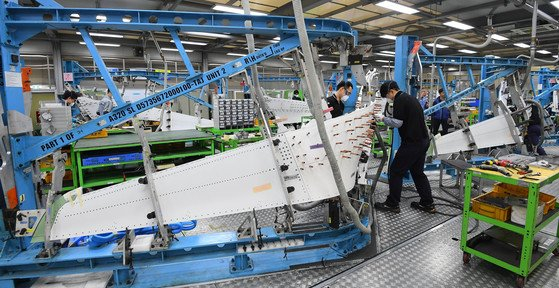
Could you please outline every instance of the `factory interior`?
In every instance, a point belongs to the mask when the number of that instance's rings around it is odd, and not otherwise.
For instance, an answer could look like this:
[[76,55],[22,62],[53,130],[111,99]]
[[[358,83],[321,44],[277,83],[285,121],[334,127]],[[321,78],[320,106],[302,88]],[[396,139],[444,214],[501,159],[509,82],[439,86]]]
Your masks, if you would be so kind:
[[0,112],[2,122],[0,126],[0,288],[194,287],[203,288],[248,287],[492,287],[559,287],[559,25],[559,0],[211,0],[7,0],[0,2]]

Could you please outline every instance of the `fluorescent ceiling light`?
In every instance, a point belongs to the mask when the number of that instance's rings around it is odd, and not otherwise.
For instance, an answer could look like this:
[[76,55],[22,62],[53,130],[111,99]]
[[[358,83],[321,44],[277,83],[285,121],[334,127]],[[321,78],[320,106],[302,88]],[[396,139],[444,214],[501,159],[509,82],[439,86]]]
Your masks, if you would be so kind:
[[391,51],[384,50],[379,52],[386,54],[395,55],[395,52]]
[[[102,37],[117,38],[124,38],[124,35],[110,34],[103,33],[99,33],[91,32],[93,33],[89,33],[89,35],[94,36]],[[81,32],[76,32],[77,35],[81,35]]]
[[395,57],[395,55],[388,54],[384,53],[376,53],[376,55],[388,57]]
[[199,36],[215,38],[224,38],[228,39],[232,37],[231,36],[223,34],[214,33],[200,32],[186,32],[186,34],[194,35]]
[[379,36],[381,38],[392,40],[396,40],[397,36],[392,35],[388,35],[387,34]]
[[457,71],[457,68],[451,67],[446,69],[448,70],[446,71]]
[[97,22],[106,22],[107,18],[105,15],[97,15],[96,18]]
[[275,37],[271,40],[279,41],[282,39],[278,36],[276,37]]
[[466,49],[462,49],[457,51],[468,54],[474,54],[478,52]]
[[[240,14],[245,14],[243,9],[241,8],[234,7],[222,5],[217,4],[219,5],[215,5],[212,9],[218,11],[231,13]],[[268,14],[260,12],[252,11],[251,10],[250,15],[260,16],[264,16],[268,15]]]
[[466,30],[473,29],[474,27],[460,22],[454,21],[448,21],[450,22],[445,22],[444,25],[458,29],[462,30]]
[[[191,41],[187,41],[181,40],[180,42],[183,44],[191,45],[204,46],[208,44],[209,43],[199,42]],[[169,41],[172,43],[174,43],[174,40]]]
[[493,34],[492,33],[491,38],[496,40],[499,41],[505,41],[510,39],[508,38],[497,34]]
[[336,64],[339,62],[335,61],[332,61],[322,60],[319,62],[329,64]]
[[377,62],[384,63],[388,63],[392,62],[388,60],[383,60],[379,59],[374,61],[376,61]]
[[[95,46],[101,46],[114,47],[118,47],[122,46],[120,44],[104,43],[95,43],[94,42]],[[81,41],[80,40],[79,44],[86,45],[85,42]]]
[[381,66],[384,68],[394,68],[394,66],[386,65]]
[[530,46],[530,45],[523,43],[516,43],[513,45],[521,48],[529,48]]
[[389,1],[382,1],[382,2],[375,4],[381,7],[395,11],[406,14],[414,14],[419,12],[420,11],[413,8],[399,4],[395,2]]
[[559,55],[553,55],[554,58],[559,58]]
[[281,58],[284,60],[292,61],[293,59],[294,58],[286,57]]
[[[178,49],[174,48],[161,48],[162,51],[169,51],[178,52]],[[192,50],[185,50],[185,52],[189,53],[191,52],[195,52]]]
[[[441,44],[436,44],[436,47],[439,48],[444,49],[449,47],[449,46]],[[434,43],[431,43],[427,44],[427,46],[433,47],[434,45]]]
[[558,10],[559,8],[559,1],[552,1],[551,4],[554,5]]
[[246,54],[234,53],[228,53],[225,55],[233,56],[237,56],[242,57],[247,56]]
[[20,55],[21,57],[34,58],[46,58],[50,56],[44,55],[40,55],[34,54],[22,55],[24,54]]
[[497,59],[502,58],[500,56],[492,55],[486,55],[485,57],[493,58]]
[[541,54],[548,55],[546,54],[551,54],[551,52],[546,50],[537,50],[536,52],[540,53]]

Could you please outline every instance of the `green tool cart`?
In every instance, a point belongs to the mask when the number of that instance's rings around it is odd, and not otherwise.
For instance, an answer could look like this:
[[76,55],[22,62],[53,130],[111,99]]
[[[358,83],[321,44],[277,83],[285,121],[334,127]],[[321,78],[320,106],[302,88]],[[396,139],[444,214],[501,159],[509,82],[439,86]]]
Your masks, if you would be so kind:
[[[522,175],[505,176],[497,172],[471,168],[466,171],[466,177],[464,201],[464,208],[461,235],[461,248],[464,252],[463,262],[467,264],[473,255],[513,272],[517,275],[517,287],[523,287],[528,275],[536,269],[551,254],[558,255],[559,233],[559,227],[553,227],[555,235],[544,234],[540,231],[559,216],[559,206],[555,198],[544,200],[543,196],[550,196],[540,192],[540,188],[559,178],[559,169],[551,170],[530,166],[534,173],[540,172],[541,176],[521,179]],[[503,214],[510,213],[511,208],[495,202],[501,198],[496,198],[488,202],[479,198],[489,196],[489,192],[481,196],[471,199],[473,177],[500,182],[491,193],[502,193],[501,187],[507,187],[512,191],[522,191],[526,193],[521,197],[526,197],[522,202],[526,203],[525,213],[522,222],[526,225],[521,225],[511,221],[511,217]],[[468,228],[470,219],[476,219],[494,226],[468,240]],[[507,202],[519,198],[506,196]],[[482,208],[472,207],[475,205],[489,205]],[[543,205],[547,214],[543,214]]]
[[[72,190],[78,187],[78,175],[76,167],[76,162],[75,155],[73,151],[73,145],[69,145],[62,148],[62,153],[67,153],[67,160],[65,164],[65,174],[62,186],[62,191],[64,192]],[[52,172],[54,170],[53,161],[52,155],[44,158],[39,161],[40,172],[46,172],[46,178],[52,178]],[[51,182],[52,180],[46,182]]]
[[[250,127],[248,128],[228,129],[206,128],[202,128],[201,130],[212,134],[216,136],[215,140],[215,144],[220,152],[224,152],[238,147],[243,144],[257,142],[264,139],[260,133],[260,127]],[[223,136],[228,135],[232,135],[240,133],[244,133],[243,132],[251,134],[254,133],[256,137],[237,139],[229,139],[227,140],[223,139]],[[277,128],[274,124],[271,128],[274,133]]]
[[[118,134],[103,138],[79,140],[74,146],[80,187],[89,188],[110,185],[140,177],[144,175],[141,145],[137,134]],[[158,170],[174,166],[175,162],[183,163],[209,155],[213,155],[215,151],[214,136],[208,133],[196,130],[183,130],[179,131],[154,132],[145,133],[154,157],[154,161]]]

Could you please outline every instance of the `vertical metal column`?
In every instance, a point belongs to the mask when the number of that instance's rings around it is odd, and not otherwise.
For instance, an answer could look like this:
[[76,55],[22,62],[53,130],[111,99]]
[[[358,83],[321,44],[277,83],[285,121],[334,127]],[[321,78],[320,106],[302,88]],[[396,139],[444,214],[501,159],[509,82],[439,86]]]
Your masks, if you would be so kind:
[[[60,94],[64,92],[63,71],[62,67],[61,46],[60,42],[58,41],[52,41],[53,63],[53,67],[55,87],[55,93]],[[50,82],[49,80],[49,84],[50,86]]]
[[[486,114],[485,116],[485,111],[491,108],[492,105],[491,100],[490,89],[485,87],[481,87],[483,88],[480,88],[480,93],[478,111],[478,122],[481,122],[487,119]],[[486,65],[482,65],[480,79],[487,79],[493,73],[489,73],[488,70],[489,67]]]

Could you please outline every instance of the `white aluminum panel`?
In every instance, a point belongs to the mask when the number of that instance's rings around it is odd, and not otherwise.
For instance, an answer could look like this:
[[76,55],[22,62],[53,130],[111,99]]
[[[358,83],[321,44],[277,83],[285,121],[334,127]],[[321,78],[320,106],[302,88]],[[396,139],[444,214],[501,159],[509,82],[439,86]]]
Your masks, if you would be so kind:
[[[165,223],[212,217],[286,205],[285,193],[282,188],[268,141],[264,140],[226,152],[155,173],[154,177]],[[154,210],[152,206],[147,185],[139,184],[135,179],[86,194],[63,205],[55,216],[50,239],[59,239],[155,225],[154,219],[148,219],[147,215]],[[314,122],[301,129],[284,133],[274,138],[280,140],[279,145],[273,147],[280,165],[288,165],[288,169],[282,173],[287,185],[296,188],[289,195],[293,204],[324,199],[339,195]],[[350,114],[326,121],[326,128],[329,133],[341,169],[346,190],[353,188],[360,153],[368,140],[365,136],[372,107],[368,107]]]
[[[511,117],[507,115],[500,115],[468,127],[470,130],[478,149],[514,144],[516,143],[510,130],[506,117]],[[439,154],[445,154],[454,153],[462,151],[470,151],[474,149],[469,146],[469,139],[463,129],[443,136],[435,140],[438,155]],[[516,127],[516,133],[519,133]]]
[[267,109],[276,117],[277,121],[283,124],[301,123],[301,118],[304,116],[312,116],[310,110],[306,101],[290,100],[286,99],[276,98],[265,96],[264,99],[265,100]]

